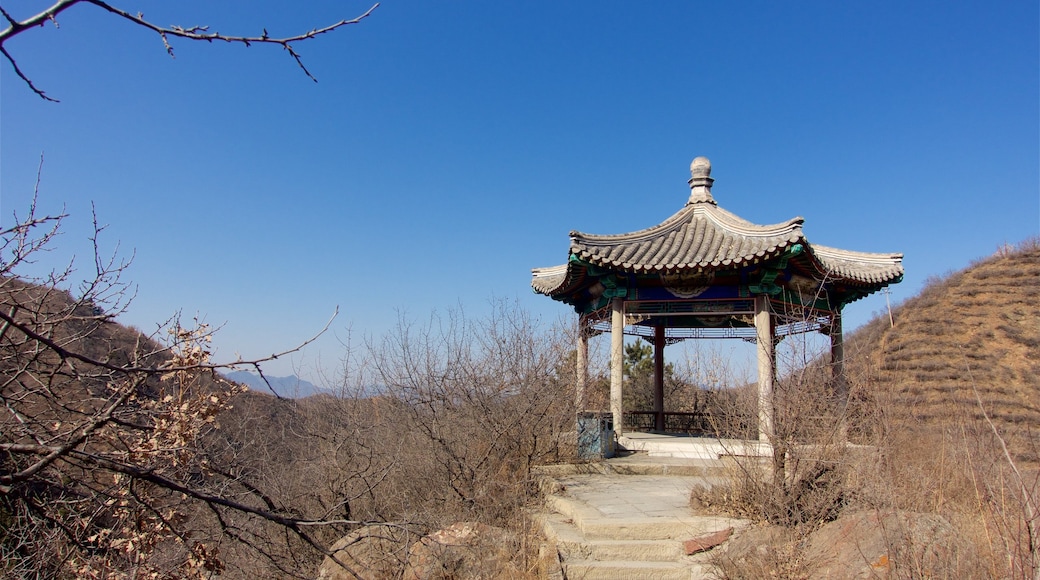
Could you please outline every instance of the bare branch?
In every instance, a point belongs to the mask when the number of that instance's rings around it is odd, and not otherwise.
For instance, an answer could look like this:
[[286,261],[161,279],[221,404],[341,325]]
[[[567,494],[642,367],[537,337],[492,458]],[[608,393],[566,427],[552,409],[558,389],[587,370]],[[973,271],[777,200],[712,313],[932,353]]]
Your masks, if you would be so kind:
[[0,52],[11,64],[17,76],[23,80],[32,91],[45,100],[52,102],[60,102],[59,100],[48,96],[45,92],[37,87],[25,74],[20,68],[15,60],[0,43]]
[[63,11],[85,0],[59,0],[45,10],[23,21],[18,21],[11,16],[8,12],[1,7],[0,10],[9,23],[8,28],[0,32],[0,47],[9,39],[31,28],[42,25],[45,21],[55,21],[55,17]]
[[[54,447],[41,459],[27,468],[11,474],[0,475],[0,484],[9,484],[27,480],[56,460],[70,453],[96,431],[110,421],[114,412],[121,407],[140,385],[143,379],[125,386],[119,396],[112,401],[104,411],[82,429],[79,434],[61,446]],[[39,448],[31,452],[39,452]],[[38,448],[41,446],[29,446]]]
[[[272,510],[262,509],[228,499],[221,496],[200,491],[194,487],[171,479],[149,469],[142,469],[136,466],[120,462],[88,452],[75,450],[71,453],[76,457],[102,468],[123,474],[158,485],[166,489],[184,494],[195,499],[211,504],[229,508],[233,510],[258,516],[272,522],[292,528],[298,525],[319,525],[330,524],[335,522],[313,520],[286,515]],[[366,523],[359,521],[343,522],[355,525]]]
[[233,369],[243,366],[251,366],[259,370],[262,364],[299,351],[316,340],[327,331],[333,321],[338,314],[338,306],[329,320],[319,332],[310,338],[294,347],[262,358],[247,360],[239,360],[229,363],[211,363],[180,366],[164,366],[160,367],[146,366],[122,366],[103,361],[66,348],[43,334],[18,321],[8,313],[0,311],[0,321],[20,331],[28,337],[43,344],[64,359],[72,359],[105,369],[125,373],[143,373],[154,375],[181,371]]
[[8,40],[47,21],[54,22],[57,27],[56,16],[65,10],[77,4],[83,3],[90,4],[158,34],[168,54],[173,58],[174,52],[168,37],[174,37],[207,42],[219,41],[250,46],[254,43],[278,45],[285,49],[308,78],[316,82],[316,78],[305,66],[300,56],[291,45],[291,43],[308,40],[352,24],[357,24],[372,14],[379,4],[375,4],[361,15],[351,19],[344,19],[332,24],[303,33],[279,38],[270,37],[265,27],[259,36],[247,36],[229,35],[218,32],[209,32],[209,26],[198,26],[184,27],[176,25],[161,26],[144,18],[142,13],[133,14],[102,0],[59,0],[49,8],[27,19],[19,21],[13,17],[0,5],[0,12],[10,25],[0,32],[0,51],[11,64],[19,78],[23,80],[31,90],[45,100],[59,102],[39,89],[19,67],[15,59],[7,51],[4,45]]

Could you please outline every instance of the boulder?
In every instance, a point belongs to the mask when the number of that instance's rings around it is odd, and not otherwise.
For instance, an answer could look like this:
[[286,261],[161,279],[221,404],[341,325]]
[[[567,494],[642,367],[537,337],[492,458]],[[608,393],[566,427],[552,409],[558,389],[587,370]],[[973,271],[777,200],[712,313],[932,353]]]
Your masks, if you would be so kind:
[[779,526],[767,524],[748,528],[739,532],[719,550],[712,552],[711,562],[719,567],[720,577],[727,578],[790,578],[804,579],[806,575],[804,562],[797,556],[798,548],[798,538],[794,531]]
[[430,534],[413,544],[409,552],[403,580],[457,580],[469,578],[504,578],[520,576],[522,572],[513,562],[520,549],[520,545],[515,535],[503,529],[474,522],[459,522]]
[[755,527],[736,534],[712,560],[720,569],[724,577],[741,578],[796,578],[808,580],[826,580],[954,578],[967,580],[990,577],[979,563],[977,550],[943,517],[933,514],[885,510],[845,514],[805,536],[803,530],[770,525]]
[[407,548],[414,536],[401,527],[383,524],[363,526],[335,543],[330,550],[339,562],[347,566],[349,570],[329,557],[325,558],[318,570],[318,580],[354,580],[358,577],[368,580],[386,580],[398,578],[407,560]]
[[977,568],[977,554],[973,545],[961,536],[947,520],[937,514],[888,511],[872,511],[847,514],[823,526],[809,537],[802,556],[811,566],[810,580],[825,579],[906,578],[972,578]]

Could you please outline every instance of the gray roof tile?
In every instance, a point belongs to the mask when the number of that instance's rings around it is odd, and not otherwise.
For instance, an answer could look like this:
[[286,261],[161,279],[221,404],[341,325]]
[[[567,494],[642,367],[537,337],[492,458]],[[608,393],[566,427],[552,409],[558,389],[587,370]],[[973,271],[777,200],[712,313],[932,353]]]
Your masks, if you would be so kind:
[[801,230],[802,218],[795,218],[786,222],[767,226],[753,225],[710,203],[696,202],[689,204],[662,224],[632,233],[616,235],[599,235],[571,232],[570,253],[593,265],[633,273],[657,271],[703,270],[740,265],[773,254],[803,240]]

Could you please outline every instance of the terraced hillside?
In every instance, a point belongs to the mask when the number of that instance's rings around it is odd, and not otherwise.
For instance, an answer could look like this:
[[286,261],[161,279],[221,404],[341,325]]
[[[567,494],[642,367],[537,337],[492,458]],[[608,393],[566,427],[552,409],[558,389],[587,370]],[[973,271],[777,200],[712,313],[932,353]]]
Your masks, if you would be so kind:
[[884,412],[904,427],[984,423],[983,408],[1019,459],[1034,464],[1040,460],[1040,316],[1040,239],[1033,239],[1014,247],[1006,247],[964,270],[930,282],[922,293],[895,308],[893,326],[886,315],[878,318],[848,338],[849,370],[853,380],[879,394]]

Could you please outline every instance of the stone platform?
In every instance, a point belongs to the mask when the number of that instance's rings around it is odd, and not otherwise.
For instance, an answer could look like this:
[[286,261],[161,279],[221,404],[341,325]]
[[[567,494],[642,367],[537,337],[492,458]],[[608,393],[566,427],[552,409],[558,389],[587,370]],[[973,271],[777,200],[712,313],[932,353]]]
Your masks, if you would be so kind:
[[618,436],[618,446],[625,450],[646,453],[647,458],[676,458],[709,461],[717,461],[727,457],[759,457],[768,456],[771,451],[769,444],[764,442],[669,434],[631,432]]

